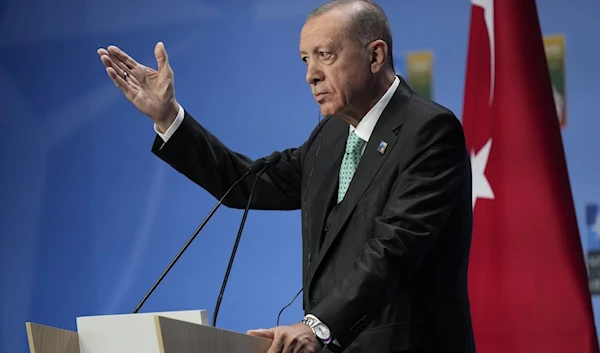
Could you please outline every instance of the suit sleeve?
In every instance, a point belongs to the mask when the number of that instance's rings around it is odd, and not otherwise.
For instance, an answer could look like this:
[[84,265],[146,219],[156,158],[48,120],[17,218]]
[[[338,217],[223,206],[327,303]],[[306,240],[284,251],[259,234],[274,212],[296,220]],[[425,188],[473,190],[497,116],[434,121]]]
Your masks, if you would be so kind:
[[[152,148],[152,152],[186,177],[206,190],[217,199],[221,198],[230,186],[246,173],[253,160],[242,154],[231,150],[200,124],[186,111],[180,125],[166,143],[157,135]],[[324,119],[312,133],[310,138],[299,148],[293,148],[282,151],[282,157],[279,163],[264,173],[257,183],[251,205],[251,209],[274,210],[291,210],[300,208],[302,164],[305,153],[325,121]],[[233,190],[222,203],[228,207],[240,209],[245,208],[254,179],[250,175]]]
[[343,348],[347,347],[393,298],[397,296],[403,285],[410,280],[441,231],[458,200],[467,189],[470,178],[470,166],[462,128],[459,122],[451,113],[432,116],[418,128],[412,144],[416,153],[408,167],[400,171],[393,185],[381,215],[376,218],[373,237],[366,243],[360,256],[356,259],[352,269],[334,290],[327,294],[311,312],[326,324]]

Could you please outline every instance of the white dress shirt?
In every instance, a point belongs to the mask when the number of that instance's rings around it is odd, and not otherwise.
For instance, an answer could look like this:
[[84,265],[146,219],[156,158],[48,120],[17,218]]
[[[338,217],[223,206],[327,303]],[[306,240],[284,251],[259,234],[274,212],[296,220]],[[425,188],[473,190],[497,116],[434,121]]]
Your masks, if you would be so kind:
[[371,135],[381,115],[388,104],[400,83],[399,78],[397,77],[382,97],[360,121],[356,127],[350,125],[350,132],[355,131],[356,135],[366,142],[362,149],[361,154],[363,154]]

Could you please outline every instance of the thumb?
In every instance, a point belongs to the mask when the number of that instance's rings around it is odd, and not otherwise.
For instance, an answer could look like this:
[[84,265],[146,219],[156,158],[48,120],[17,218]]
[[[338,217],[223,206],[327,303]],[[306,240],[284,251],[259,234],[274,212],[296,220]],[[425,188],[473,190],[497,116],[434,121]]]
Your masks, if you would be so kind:
[[247,333],[248,335],[266,338],[269,339],[274,339],[274,330],[270,329],[256,329],[254,330],[248,330]]
[[154,53],[157,61],[158,67],[158,71],[162,71],[165,68],[169,66],[168,60],[168,56],[163,42],[158,42],[155,47]]

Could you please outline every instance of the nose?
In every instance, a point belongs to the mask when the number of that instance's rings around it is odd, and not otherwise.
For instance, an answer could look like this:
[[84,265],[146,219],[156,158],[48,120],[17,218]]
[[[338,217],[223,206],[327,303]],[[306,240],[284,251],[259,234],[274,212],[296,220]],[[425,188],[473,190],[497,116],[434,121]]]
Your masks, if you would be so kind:
[[313,85],[321,81],[323,81],[324,77],[324,74],[320,67],[312,61],[308,63],[307,68],[306,76],[306,80],[309,84]]

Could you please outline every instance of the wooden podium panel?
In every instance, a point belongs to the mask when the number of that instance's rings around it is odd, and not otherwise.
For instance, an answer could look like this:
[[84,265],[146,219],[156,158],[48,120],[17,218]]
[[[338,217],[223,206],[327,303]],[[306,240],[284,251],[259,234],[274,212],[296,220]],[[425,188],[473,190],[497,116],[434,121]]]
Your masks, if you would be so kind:
[[79,342],[77,332],[70,331],[28,322],[26,322],[26,328],[30,351],[32,353],[79,353]]
[[155,320],[158,340],[161,353],[214,353],[218,352],[237,353],[266,353],[270,346],[272,340],[220,329],[209,326],[190,323],[159,316],[155,316]]
[[26,329],[31,353],[222,353],[266,353],[273,340],[207,326],[206,310],[187,311],[90,316],[77,318],[77,332],[26,322]]

